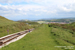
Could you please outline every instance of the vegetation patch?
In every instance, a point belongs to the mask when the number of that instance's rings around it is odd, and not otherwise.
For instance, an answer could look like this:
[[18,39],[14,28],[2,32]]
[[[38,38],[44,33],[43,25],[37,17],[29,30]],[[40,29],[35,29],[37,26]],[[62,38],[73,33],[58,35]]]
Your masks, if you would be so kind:
[[[1,50],[6,50],[4,49],[8,50],[64,50],[60,48],[56,48],[55,46],[59,46],[58,45],[53,38],[50,32],[51,29],[46,25],[42,25],[41,27],[37,28],[32,32],[28,34],[23,38],[22,39],[11,44],[7,46],[2,48]],[[10,49],[8,49],[8,48],[9,48]],[[12,48],[13,48],[14,49],[12,49]]]

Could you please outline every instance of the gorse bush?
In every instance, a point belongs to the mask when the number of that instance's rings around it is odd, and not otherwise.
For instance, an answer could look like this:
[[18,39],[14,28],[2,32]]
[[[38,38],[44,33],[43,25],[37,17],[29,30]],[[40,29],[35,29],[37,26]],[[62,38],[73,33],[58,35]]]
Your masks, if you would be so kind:
[[61,27],[61,28],[73,31],[75,31],[75,21],[74,23],[66,24],[56,24],[58,23],[50,24],[54,27],[55,25],[57,27]]

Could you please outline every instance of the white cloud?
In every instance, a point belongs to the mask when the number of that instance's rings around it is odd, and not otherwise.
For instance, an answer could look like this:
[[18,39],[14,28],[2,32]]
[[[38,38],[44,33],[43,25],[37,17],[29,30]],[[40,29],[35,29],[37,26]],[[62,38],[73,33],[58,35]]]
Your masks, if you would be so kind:
[[71,9],[69,9],[65,7],[64,7],[59,8],[64,11],[69,12],[73,10]]
[[[17,16],[22,16],[20,15],[28,16],[32,15],[37,16],[48,15],[52,16],[50,15],[55,15],[59,12],[64,12],[62,11],[66,12],[70,12],[75,11],[75,0],[0,0],[0,3],[4,3],[8,3],[8,5],[2,5],[0,4],[0,15],[9,16],[7,17],[14,16],[12,17]],[[22,4],[16,5],[12,3],[16,3],[18,2],[21,3],[22,2],[26,2],[29,4],[25,4],[21,5]],[[31,4],[31,2],[34,3],[36,4]],[[11,3],[14,5],[10,5]],[[59,14],[58,13],[58,15],[59,15]]]
[[15,17],[13,16],[24,15],[34,15],[39,13],[40,14],[44,12],[47,13],[49,11],[47,10],[46,9],[44,6],[34,5],[7,5],[9,6],[5,5],[0,5],[0,14],[2,14],[6,16],[11,16]]

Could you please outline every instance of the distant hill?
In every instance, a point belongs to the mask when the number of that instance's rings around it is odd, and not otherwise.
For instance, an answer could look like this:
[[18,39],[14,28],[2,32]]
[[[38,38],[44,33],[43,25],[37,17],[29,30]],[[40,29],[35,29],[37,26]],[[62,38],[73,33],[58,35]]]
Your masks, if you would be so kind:
[[45,20],[48,22],[64,22],[68,23],[75,22],[75,19],[54,19],[52,20]]
[[36,24],[40,24],[38,23],[33,21],[27,20],[20,20],[16,22],[23,22],[27,24],[35,25]]
[[17,20],[22,22],[27,21],[31,21],[26,19],[24,20],[25,19],[21,20]]
[[59,19],[49,19],[51,20],[47,19],[35,20],[35,21],[39,22],[37,21],[49,22],[61,22],[70,23],[75,22],[75,18],[63,18]]
[[2,26],[11,24],[18,23],[11,20],[4,18],[6,17],[0,16],[0,26]]

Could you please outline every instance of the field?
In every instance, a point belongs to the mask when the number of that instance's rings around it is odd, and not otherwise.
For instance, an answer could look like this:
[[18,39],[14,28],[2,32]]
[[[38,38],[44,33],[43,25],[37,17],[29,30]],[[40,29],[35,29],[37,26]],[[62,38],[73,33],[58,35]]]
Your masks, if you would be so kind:
[[[9,45],[2,48],[1,50],[66,50],[72,49],[73,50],[75,45],[74,46],[75,40],[74,42],[74,37],[72,37],[72,34],[67,31],[60,29],[61,28],[48,27],[48,25],[42,25],[41,27],[37,28],[32,32],[28,34],[23,38],[20,40],[10,44]],[[61,47],[56,47],[58,46],[63,46]],[[68,39],[68,43],[67,41]],[[65,46],[67,47],[64,47]],[[14,49],[12,49],[12,48],[13,48]]]
[[[27,35],[22,39],[18,41],[7,46],[1,49],[2,50],[6,50],[4,49],[8,50],[7,49],[10,50],[53,50],[57,49],[58,50],[59,49],[60,50],[60,48],[55,48],[55,46],[59,45],[57,44],[56,43],[54,39],[53,39],[50,33],[50,30],[52,29],[48,28],[45,24],[44,26],[40,27],[37,29],[36,29],[32,32]],[[8,49],[8,48],[9,48],[10,49]],[[11,49],[12,48],[14,49]]]
[[[7,20],[5,22],[4,21],[2,26],[0,26],[0,37],[10,34],[17,32],[18,32],[32,28],[34,28],[36,29],[25,36],[25,37],[19,40],[4,47],[0,49],[1,50],[75,50],[75,26],[74,28],[75,24],[75,23],[65,24],[43,24],[39,25],[38,23],[32,22],[28,22],[29,24],[24,23],[26,22],[17,22],[11,21],[4,18],[3,19],[3,20]],[[10,23],[7,24],[4,23],[7,23],[8,20]],[[6,31],[9,30],[9,32]],[[2,21],[2,19],[0,20]],[[12,25],[11,23],[12,22]]]
[[36,21],[39,23],[47,23],[44,21]]

